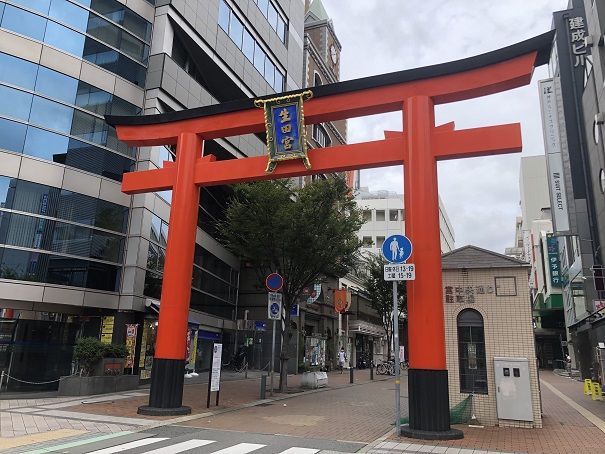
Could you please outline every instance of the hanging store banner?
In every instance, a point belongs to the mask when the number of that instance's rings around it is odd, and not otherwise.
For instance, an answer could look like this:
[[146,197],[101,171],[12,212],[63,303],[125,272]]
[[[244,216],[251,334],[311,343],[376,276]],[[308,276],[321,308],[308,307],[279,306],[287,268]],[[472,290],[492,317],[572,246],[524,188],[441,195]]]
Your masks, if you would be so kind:
[[346,311],[347,305],[347,291],[345,290],[335,290],[334,293],[334,299],[335,311],[338,313],[342,313]]
[[266,173],[272,173],[280,160],[302,159],[307,170],[311,168],[307,153],[306,138],[304,121],[303,100],[310,100],[314,94],[310,91],[305,91],[301,93],[263,100],[254,100],[255,107],[262,107],[264,111],[265,123],[267,138],[267,144],[269,160]]
[[554,230],[555,234],[570,234],[570,227],[566,187],[565,177],[564,177],[560,134],[559,125],[559,117],[556,87],[553,79],[539,81],[544,141],[548,174],[548,178],[551,208]]
[[107,344],[111,344],[113,335],[114,327],[114,316],[102,316],[101,338],[101,342]]
[[558,245],[556,237],[551,233],[546,234],[546,239],[548,258],[548,264],[549,272],[551,280],[551,285],[554,287],[560,287],[562,283],[561,280],[561,269],[559,260]]
[[128,356],[125,363],[125,368],[133,368],[134,366],[135,351],[136,347],[137,324],[126,324],[126,346],[129,352]]

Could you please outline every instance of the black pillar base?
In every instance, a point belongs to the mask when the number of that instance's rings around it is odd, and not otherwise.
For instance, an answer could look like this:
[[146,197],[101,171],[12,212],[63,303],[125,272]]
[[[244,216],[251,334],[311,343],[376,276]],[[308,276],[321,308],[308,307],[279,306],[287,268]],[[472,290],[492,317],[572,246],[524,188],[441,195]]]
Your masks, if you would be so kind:
[[137,413],[142,415],[157,416],[186,415],[191,413],[191,408],[182,404],[183,391],[185,368],[185,360],[154,358],[151,380],[151,386],[149,400],[149,405],[139,407]]
[[450,424],[448,379],[448,370],[408,369],[409,420],[409,425],[401,427],[401,435],[413,438],[432,440],[438,440],[459,439],[463,438],[463,433],[456,429],[451,429]]

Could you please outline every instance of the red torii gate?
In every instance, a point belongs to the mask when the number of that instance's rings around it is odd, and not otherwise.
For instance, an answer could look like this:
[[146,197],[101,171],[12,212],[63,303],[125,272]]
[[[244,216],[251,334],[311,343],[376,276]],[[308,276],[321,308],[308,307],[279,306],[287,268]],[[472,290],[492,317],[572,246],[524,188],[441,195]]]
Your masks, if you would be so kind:
[[438,198],[437,161],[521,151],[521,135],[519,123],[456,131],[452,123],[434,127],[434,105],[484,96],[529,84],[534,67],[547,63],[554,34],[550,32],[509,47],[463,60],[361,79],[313,87],[314,98],[305,102],[305,122],[310,124],[400,110],[403,114],[403,132],[387,132],[385,140],[308,150],[312,169],[306,169],[301,160],[282,161],[271,175],[266,173],[267,156],[220,161],[202,153],[204,141],[213,139],[265,131],[263,110],[255,108],[251,99],[159,115],[132,117],[107,116],[107,123],[116,126],[120,140],[132,146],[176,145],[176,163],[165,162],[163,168],[124,174],[122,192],[133,194],[172,189],[173,193],[156,345],[149,405],[139,408],[140,414],[188,414],[192,409],[182,405],[185,346],[200,187],[404,164],[405,232],[414,246],[411,262],[417,267],[416,280],[408,282],[409,351],[410,367],[408,378],[410,421],[405,434],[423,438],[458,438],[462,432],[450,429],[448,378],[446,367]]

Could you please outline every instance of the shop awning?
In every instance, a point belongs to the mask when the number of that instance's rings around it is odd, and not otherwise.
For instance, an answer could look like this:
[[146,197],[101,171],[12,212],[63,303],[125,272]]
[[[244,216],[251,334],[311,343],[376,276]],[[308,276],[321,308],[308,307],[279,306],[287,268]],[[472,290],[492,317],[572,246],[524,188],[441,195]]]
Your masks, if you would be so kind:
[[[145,302],[146,307],[148,307],[154,311],[159,314],[160,305],[160,301],[148,298],[147,298]],[[201,325],[201,322],[196,319],[198,318],[196,318],[198,314],[194,314],[190,311],[189,313],[188,322],[189,325]]]

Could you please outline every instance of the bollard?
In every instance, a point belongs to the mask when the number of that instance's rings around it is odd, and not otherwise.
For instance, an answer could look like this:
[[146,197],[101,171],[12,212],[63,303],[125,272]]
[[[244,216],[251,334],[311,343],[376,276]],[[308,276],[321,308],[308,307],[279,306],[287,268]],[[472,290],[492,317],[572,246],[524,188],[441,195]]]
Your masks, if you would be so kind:
[[349,370],[350,370],[350,383],[353,384],[354,382],[354,368],[351,366]]
[[370,370],[370,380],[374,380],[373,369],[373,365],[371,365]]
[[267,375],[263,374],[262,376],[261,374],[261,390],[260,397],[261,399],[265,399],[266,397],[266,381]]

